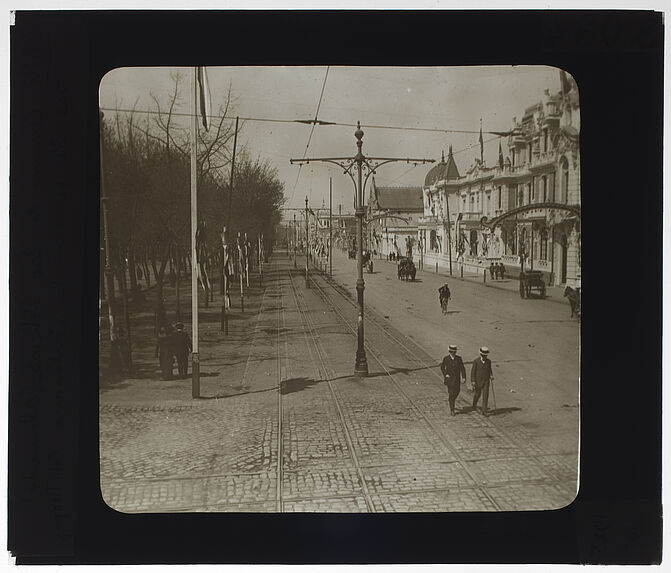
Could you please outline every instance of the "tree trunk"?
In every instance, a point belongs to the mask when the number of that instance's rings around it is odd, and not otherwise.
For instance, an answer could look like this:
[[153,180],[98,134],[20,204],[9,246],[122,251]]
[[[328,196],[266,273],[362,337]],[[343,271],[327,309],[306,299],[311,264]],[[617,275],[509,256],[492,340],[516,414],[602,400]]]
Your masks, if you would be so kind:
[[128,256],[128,264],[130,277],[131,295],[134,299],[140,289],[137,282],[136,269],[136,264],[134,254],[132,249],[129,249]]
[[178,245],[175,245],[176,276],[176,286],[175,284],[176,291],[176,313],[177,321],[182,322],[181,316],[180,293],[180,261],[181,255],[180,250]]

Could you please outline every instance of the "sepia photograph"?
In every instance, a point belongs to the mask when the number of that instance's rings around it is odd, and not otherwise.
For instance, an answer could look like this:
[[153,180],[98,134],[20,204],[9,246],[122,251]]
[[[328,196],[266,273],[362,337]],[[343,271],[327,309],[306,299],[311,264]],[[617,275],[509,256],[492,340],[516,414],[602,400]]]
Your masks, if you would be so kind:
[[191,512],[296,513],[517,512],[560,509],[574,502],[580,488],[581,222],[580,86],[568,72],[554,66],[371,67],[327,66],[127,67],[110,70],[99,83],[100,163],[99,369],[98,373],[100,490],[107,506],[127,514]]

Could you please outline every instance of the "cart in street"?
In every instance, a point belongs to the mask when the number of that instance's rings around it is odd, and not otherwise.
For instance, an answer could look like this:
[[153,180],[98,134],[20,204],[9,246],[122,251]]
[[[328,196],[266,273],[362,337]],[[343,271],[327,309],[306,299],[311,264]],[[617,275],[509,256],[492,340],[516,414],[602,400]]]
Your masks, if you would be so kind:
[[520,272],[519,279],[519,290],[521,298],[530,298],[532,290],[535,290],[540,298],[543,299],[546,297],[546,288],[545,281],[543,280],[541,271],[535,271],[532,270]]

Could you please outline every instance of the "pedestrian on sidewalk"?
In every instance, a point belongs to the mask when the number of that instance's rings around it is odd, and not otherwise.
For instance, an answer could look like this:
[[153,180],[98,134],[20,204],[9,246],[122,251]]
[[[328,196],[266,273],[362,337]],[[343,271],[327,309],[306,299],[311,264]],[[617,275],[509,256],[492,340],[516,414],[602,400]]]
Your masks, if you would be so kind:
[[157,338],[156,355],[159,359],[162,377],[163,380],[170,380],[173,376],[173,366],[174,356],[172,330],[170,327],[161,326],[158,331]]
[[491,262],[489,269],[490,277],[493,281],[494,279],[496,270],[493,262]]
[[473,361],[471,371],[471,383],[474,394],[472,405],[474,410],[477,408],[477,404],[481,395],[483,399],[482,404],[482,414],[488,417],[488,400],[490,383],[494,380],[491,363],[488,357],[489,350],[486,346],[480,347],[480,356]]
[[182,378],[186,377],[188,373],[188,356],[192,349],[190,337],[185,331],[183,322],[178,322],[175,326],[175,331],[172,336],[173,338],[173,350],[177,361],[179,377]]
[[499,270],[500,278],[503,279],[504,279],[505,272],[505,268],[502,262],[499,265]]
[[444,377],[444,383],[447,387],[448,391],[448,397],[451,415],[455,416],[455,402],[460,392],[461,384],[466,382],[466,372],[462,358],[457,353],[457,346],[452,344],[448,348],[448,355],[444,357],[440,367]]

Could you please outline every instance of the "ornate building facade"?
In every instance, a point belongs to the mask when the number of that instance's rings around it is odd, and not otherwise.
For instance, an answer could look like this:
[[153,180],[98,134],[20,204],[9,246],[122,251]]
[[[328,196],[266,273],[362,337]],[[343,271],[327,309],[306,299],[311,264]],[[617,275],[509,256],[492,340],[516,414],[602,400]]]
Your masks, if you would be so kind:
[[418,224],[418,238],[424,264],[453,270],[462,266],[472,271],[488,267],[491,262],[504,262],[508,275],[517,276],[520,270],[540,270],[548,284],[580,286],[581,274],[580,241],[581,202],[579,133],[580,129],[580,109],[576,82],[560,71],[562,90],[553,95],[546,90],[543,100],[525,109],[521,119],[513,118],[512,129],[506,135],[507,157],[503,153],[503,145],[499,145],[498,161],[491,167],[478,159],[460,176],[452,151],[427,173],[423,190],[424,213]]

